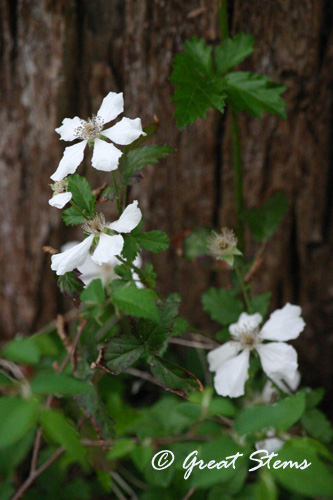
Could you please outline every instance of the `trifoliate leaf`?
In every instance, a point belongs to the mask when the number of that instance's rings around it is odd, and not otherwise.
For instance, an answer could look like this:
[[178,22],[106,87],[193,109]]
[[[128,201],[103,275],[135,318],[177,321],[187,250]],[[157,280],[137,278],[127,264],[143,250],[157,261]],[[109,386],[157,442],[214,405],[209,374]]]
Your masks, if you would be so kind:
[[68,189],[73,195],[72,200],[78,205],[81,210],[86,211],[90,215],[93,213],[95,205],[95,197],[92,193],[89,183],[86,178],[76,174],[69,176],[68,181]]
[[239,64],[247,57],[253,53],[253,46],[255,39],[250,35],[240,32],[233,38],[228,38],[222,42],[222,44],[216,48],[215,53],[215,58],[216,70],[217,74],[222,75],[227,71],[234,66]]
[[170,146],[164,145],[154,145],[144,146],[136,149],[132,149],[121,157],[118,170],[123,184],[128,185],[132,183],[134,174],[149,165],[157,164],[158,160],[166,157],[175,151]]
[[271,81],[265,76],[247,72],[231,72],[223,77],[225,84],[222,89],[227,95],[228,101],[233,109],[237,112],[245,110],[253,116],[260,118],[264,111],[277,115],[282,118],[286,119],[286,105],[285,100],[279,95],[286,90],[285,86]]
[[286,211],[288,202],[285,194],[283,191],[279,191],[271,197],[259,208],[247,209],[244,213],[244,217],[254,238],[259,241],[264,241],[269,239],[278,227]]
[[137,242],[144,248],[149,251],[153,253],[157,253],[161,252],[165,250],[169,247],[170,242],[168,236],[164,232],[157,230],[152,231],[139,233],[136,237]]
[[183,368],[164,359],[158,356],[154,356],[153,360],[151,363],[151,369],[152,373],[160,382],[164,388],[181,396],[187,398],[190,393],[194,391],[202,391],[203,389],[201,382],[191,373]]
[[186,125],[191,124],[198,118],[205,118],[207,110],[212,107],[223,113],[225,105],[225,95],[222,90],[219,78],[216,78],[213,72],[212,51],[212,47],[206,45],[203,39],[192,38],[185,43],[183,53],[176,55],[174,59],[174,65],[172,74],[170,80],[177,86],[172,100],[176,105],[176,110],[174,115],[177,119],[177,125],[179,129],[184,129]]
[[273,405],[258,405],[246,408],[240,412],[236,420],[236,428],[239,435],[243,435],[247,433],[258,431],[263,431],[270,428],[273,428],[278,431],[281,430],[287,430],[302,417],[305,409],[305,395],[303,391],[293,396],[288,397]]
[[64,222],[67,226],[71,226],[76,225],[83,224],[86,220],[75,206],[71,206],[63,211],[62,214],[62,218]]
[[151,319],[158,322],[159,318],[159,314],[157,306],[150,290],[137,288],[134,284],[126,284],[126,286],[119,286],[115,285],[115,280],[112,284],[113,291],[112,298],[112,303],[121,310],[128,314],[143,318]]
[[237,297],[237,293],[233,290],[229,290],[212,288],[203,293],[202,299],[203,309],[210,315],[213,320],[217,321],[223,325],[230,324],[238,321],[239,316],[243,310],[243,304]]

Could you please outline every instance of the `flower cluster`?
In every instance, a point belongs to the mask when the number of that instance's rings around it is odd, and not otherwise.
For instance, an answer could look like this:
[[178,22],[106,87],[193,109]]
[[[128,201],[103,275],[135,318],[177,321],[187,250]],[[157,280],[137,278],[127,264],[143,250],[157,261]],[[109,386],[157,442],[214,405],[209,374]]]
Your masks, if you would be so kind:
[[[58,167],[51,178],[55,182],[52,186],[53,196],[48,203],[57,208],[63,208],[72,198],[72,194],[68,189],[68,181],[67,176],[74,173],[83,159],[84,151],[87,144],[93,148],[92,165],[96,169],[104,171],[112,171],[117,169],[122,152],[108,141],[112,141],[120,145],[128,145],[140,137],[146,135],[143,131],[140,119],[123,118],[116,124],[109,128],[104,129],[104,125],[113,120],[122,112],[124,107],[123,94],[110,92],[103,100],[97,115],[85,121],[76,116],[71,119],[65,118],[60,127],[55,130],[63,141],[73,141],[79,138],[80,142],[66,148]],[[52,256],[52,262],[51,267],[58,275],[62,275],[75,269],[85,265],[92,250],[91,261],[98,266],[108,265],[114,267],[115,256],[120,254],[124,245],[124,240],[121,233],[129,233],[138,225],[142,217],[142,213],[138,207],[139,202],[135,201],[125,208],[118,220],[108,223],[102,213],[96,213],[83,224],[82,228],[86,237],[82,242]]]

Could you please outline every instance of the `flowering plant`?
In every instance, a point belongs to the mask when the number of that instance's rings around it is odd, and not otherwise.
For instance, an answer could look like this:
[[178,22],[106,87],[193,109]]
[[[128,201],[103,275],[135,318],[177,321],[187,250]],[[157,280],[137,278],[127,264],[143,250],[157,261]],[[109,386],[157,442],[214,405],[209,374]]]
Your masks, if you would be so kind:
[[[27,339],[18,337],[4,346],[0,363],[0,476],[4,479],[0,487],[0,499],[63,498],[77,500],[183,498],[271,500],[327,497],[333,494],[331,446],[333,431],[324,413],[317,408],[324,394],[320,389],[299,388],[300,378],[296,349],[285,342],[299,338],[305,327],[300,306],[287,303],[269,315],[271,293],[254,294],[250,282],[258,267],[258,255],[248,258],[245,224],[261,248],[278,227],[287,207],[286,196],[281,191],[255,210],[244,207],[238,113],[244,110],[258,118],[266,111],[286,118],[283,87],[262,76],[233,69],[253,52],[253,37],[240,33],[231,39],[227,33],[225,3],[220,6],[222,43],[215,47],[195,38],[186,41],[183,53],[176,55],[171,80],[177,86],[173,98],[180,130],[204,115],[211,106],[222,114],[229,105],[233,132],[236,229],[195,228],[184,238],[182,250],[184,257],[223,275],[228,284],[223,288],[211,288],[202,295],[202,307],[216,326],[214,333],[199,330],[180,314],[181,298],[176,292],[164,297],[156,285],[158,279],[148,255],[168,250],[169,237],[160,230],[144,231],[145,218],[136,199],[129,203],[129,189],[137,172],[174,152],[169,146],[143,143],[153,137],[157,123],[142,128],[140,119],[125,118],[109,128],[103,127],[124,111],[123,93],[110,92],[103,100],[97,115],[87,120],[66,117],[56,131],[64,141],[80,141],[66,148],[53,175],[51,206],[62,210],[62,221],[68,226],[79,226],[81,241],[68,241],[59,249],[47,248],[60,291],[73,302],[73,308]],[[154,457],[162,448],[183,459],[190,452],[200,454],[199,469],[185,477],[177,464],[155,470]],[[93,149],[91,165],[107,174],[107,183],[93,189],[86,178],[76,173],[87,145]],[[273,453],[254,475],[248,467],[249,456],[256,449]],[[294,469],[269,464],[278,449],[280,462],[297,464]],[[222,458],[240,457],[238,468],[226,466]],[[311,466],[302,471],[298,466],[305,457]],[[221,468],[211,464],[221,459]]]

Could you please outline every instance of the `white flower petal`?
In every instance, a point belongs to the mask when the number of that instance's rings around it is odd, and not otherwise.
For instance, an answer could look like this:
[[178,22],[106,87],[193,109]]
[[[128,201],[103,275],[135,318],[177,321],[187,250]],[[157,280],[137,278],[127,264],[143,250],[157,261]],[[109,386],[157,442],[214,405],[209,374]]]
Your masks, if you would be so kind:
[[100,108],[98,112],[97,111],[97,116],[102,118],[104,123],[108,123],[110,121],[115,119],[119,114],[123,112],[124,108],[124,104],[123,93],[119,93],[109,92],[107,96],[103,100]]
[[75,117],[71,119],[69,118],[65,118],[62,123],[60,127],[55,129],[56,132],[60,135],[60,139],[66,141],[72,141],[78,138],[75,134],[75,129],[77,129],[81,124],[81,119],[77,116],[75,116]]
[[123,248],[124,242],[122,235],[115,235],[111,236],[104,233],[101,233],[100,237],[99,242],[92,256],[92,260],[97,264],[100,265],[111,262],[114,256],[120,254]]
[[105,171],[109,172],[118,168],[119,160],[123,153],[112,144],[100,139],[96,138],[94,141],[94,149],[92,159],[92,166],[98,170]]
[[222,366],[224,362],[231,358],[236,356],[241,349],[241,345],[239,342],[229,341],[213,350],[208,353],[207,358],[209,365],[209,371],[216,371]]
[[143,132],[140,118],[131,119],[124,117],[120,121],[110,128],[102,131],[103,136],[104,135],[117,144],[126,145],[130,144],[140,137],[141,135],[145,136],[146,134]]
[[222,396],[229,397],[238,397],[244,395],[245,389],[245,383],[249,377],[248,373],[249,365],[249,350],[244,350],[235,357],[229,358],[218,370],[214,378],[214,386],[217,393]]
[[281,379],[277,377],[273,376],[271,376],[272,379],[276,385],[278,387],[283,391],[287,393],[294,392],[296,391],[300,383],[301,378],[301,374],[297,369],[296,371],[291,377],[287,377],[286,375]]
[[138,201],[136,200],[126,207],[126,208],[118,220],[113,222],[114,223],[107,224],[107,227],[120,233],[128,233],[132,231],[139,223],[142,217],[141,211],[138,207]]
[[70,201],[72,197],[72,193],[70,192],[63,192],[65,193],[60,193],[56,195],[53,196],[48,202],[50,205],[59,209],[61,209]]
[[298,367],[297,358],[297,353],[293,347],[283,342],[272,342],[267,344],[259,344],[256,348],[260,357],[262,367],[265,372],[273,381],[276,379],[281,379],[292,380]]
[[87,141],[80,141],[80,142],[76,144],[65,148],[62,158],[56,171],[51,177],[52,180],[57,181],[61,181],[70,174],[73,174],[76,170],[79,164],[83,161],[84,151]]
[[258,327],[261,322],[263,318],[262,318],[261,314],[257,313],[253,314],[250,315],[244,312],[239,316],[237,323],[231,324],[229,327],[229,332],[235,337],[239,337],[240,331],[245,329],[250,330],[252,330]]
[[282,439],[274,437],[268,437],[268,438],[255,443],[255,446],[257,450],[265,450],[270,454],[274,452],[276,452],[280,450],[284,444],[284,442]]
[[56,271],[57,275],[62,275],[80,266],[85,260],[88,253],[94,237],[92,234],[80,243],[72,247],[65,251],[52,256],[51,261],[51,269]]
[[287,340],[296,339],[303,330],[305,326],[305,322],[301,317],[301,307],[287,303],[282,309],[278,309],[271,314],[269,319],[263,326],[261,330],[261,338],[268,340],[286,341]]

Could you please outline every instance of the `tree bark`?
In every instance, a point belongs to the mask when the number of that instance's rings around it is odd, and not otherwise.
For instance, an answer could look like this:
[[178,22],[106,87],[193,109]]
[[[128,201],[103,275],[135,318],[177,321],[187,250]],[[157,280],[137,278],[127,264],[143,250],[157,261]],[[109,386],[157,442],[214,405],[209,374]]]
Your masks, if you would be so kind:
[[[125,116],[140,116],[144,124],[150,123],[156,114],[160,123],[154,142],[170,144],[176,152],[156,167],[148,168],[141,183],[133,186],[131,195],[139,199],[147,229],[159,228],[166,231],[173,240],[171,250],[153,259],[162,293],[177,291],[183,296],[183,313],[200,327],[210,328],[208,318],[199,310],[202,291],[222,280],[198,263],[185,262],[181,255],[181,238],[188,228],[203,224],[234,227],[233,180],[231,158],[229,114],[221,118],[216,111],[208,111],[207,118],[180,132],[176,130],[171,99],[173,87],[169,80],[173,56],[182,50],[184,41],[192,35],[203,37],[213,45],[219,42],[216,1],[136,0],[74,0],[53,2],[49,0],[1,0],[1,63],[0,107],[2,130],[0,137],[1,199],[1,322],[4,338],[19,332],[29,333],[52,317],[63,305],[50,269],[50,258],[42,252],[42,245],[58,246],[77,234],[63,228],[59,212],[48,206],[50,176],[61,158],[63,147],[54,131],[64,117],[78,115],[84,118],[96,110],[107,91],[125,91]],[[241,114],[245,193],[247,207],[257,206],[278,189],[285,189],[289,200],[289,210],[281,226],[265,249],[262,269],[255,279],[256,292],[273,291],[273,309],[288,301],[302,305],[307,327],[297,343],[306,384],[327,384],[333,374],[329,360],[333,350],[332,323],[332,176],[330,167],[332,163],[332,6],[328,0],[282,0],[267,2],[254,0],[229,2],[231,32],[243,30],[257,39],[255,54],[241,68],[266,74],[287,86],[288,120],[267,116],[260,120]],[[84,165],[78,168],[97,186],[102,177]],[[258,248],[251,239],[246,250],[253,257]]]

